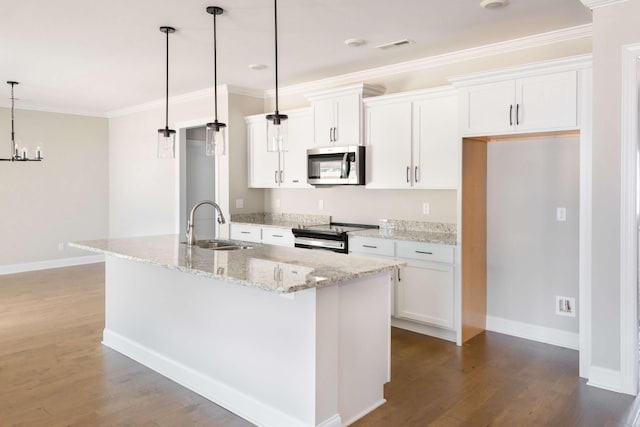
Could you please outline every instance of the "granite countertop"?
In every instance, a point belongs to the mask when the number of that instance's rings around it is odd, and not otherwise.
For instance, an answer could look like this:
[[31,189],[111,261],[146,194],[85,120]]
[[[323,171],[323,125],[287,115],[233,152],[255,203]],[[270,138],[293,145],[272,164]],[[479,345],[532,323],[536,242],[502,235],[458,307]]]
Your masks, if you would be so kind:
[[196,247],[189,248],[179,242],[178,235],[155,236],[70,242],[69,246],[180,271],[190,274],[218,279],[228,282],[278,293],[288,293],[336,284],[345,281],[392,270],[405,264],[401,261],[375,259],[323,251],[248,243],[253,248],[228,251],[218,251]]
[[370,229],[366,230],[349,232],[349,236],[358,236],[375,238],[422,242],[429,243],[451,245],[457,245],[457,237],[456,233],[451,233],[421,230],[393,229]]
[[299,228],[306,225],[313,225],[326,224],[330,223],[331,219],[330,215],[314,215],[300,214],[278,213],[251,213],[247,214],[232,214],[229,222],[238,224],[257,225],[278,228]]

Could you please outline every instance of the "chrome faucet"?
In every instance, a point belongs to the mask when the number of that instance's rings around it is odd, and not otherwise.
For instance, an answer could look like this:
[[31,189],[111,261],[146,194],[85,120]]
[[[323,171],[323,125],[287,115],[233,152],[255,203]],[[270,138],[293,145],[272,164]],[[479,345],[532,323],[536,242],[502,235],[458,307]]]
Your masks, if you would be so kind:
[[221,209],[218,204],[212,201],[208,200],[203,200],[196,204],[192,209],[190,213],[189,219],[187,223],[186,237],[188,246],[196,245],[196,238],[194,232],[194,216],[197,209],[199,206],[206,204],[213,206],[217,210],[219,214],[217,221],[220,225],[225,223],[225,219]]

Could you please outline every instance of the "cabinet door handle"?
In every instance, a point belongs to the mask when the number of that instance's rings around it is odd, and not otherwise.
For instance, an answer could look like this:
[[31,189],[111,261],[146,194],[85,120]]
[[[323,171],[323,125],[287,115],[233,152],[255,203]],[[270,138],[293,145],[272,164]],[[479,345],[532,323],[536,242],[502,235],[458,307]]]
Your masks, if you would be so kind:
[[366,248],[377,249],[377,246],[369,245],[364,245],[362,246]]
[[433,255],[432,254],[434,253],[430,252],[416,250],[415,252],[419,254]]
[[329,134],[330,142],[333,142],[333,127],[331,127],[329,131]]
[[400,268],[397,269],[397,275],[399,283],[401,280]]
[[513,126],[513,113],[513,106],[511,103],[510,107],[509,116],[509,120],[510,126]]
[[250,232],[248,231],[240,231],[241,234],[250,234]]
[[415,168],[414,174],[414,178],[415,182],[418,182],[419,180],[419,172],[418,174],[419,170],[417,165]]
[[519,125],[519,104],[516,104],[516,125]]
[[279,235],[273,234],[272,237],[275,237],[280,238],[284,237],[283,235]]
[[410,166],[407,166],[406,171],[406,182],[409,183],[410,181],[410,168],[411,170]]
[[278,170],[274,171],[274,180],[277,185],[278,183],[278,171],[276,171]]
[[282,183],[283,181],[283,172],[284,171],[280,170],[279,178],[279,182]]
[[333,138],[334,142],[337,142],[337,127],[334,127],[333,130]]

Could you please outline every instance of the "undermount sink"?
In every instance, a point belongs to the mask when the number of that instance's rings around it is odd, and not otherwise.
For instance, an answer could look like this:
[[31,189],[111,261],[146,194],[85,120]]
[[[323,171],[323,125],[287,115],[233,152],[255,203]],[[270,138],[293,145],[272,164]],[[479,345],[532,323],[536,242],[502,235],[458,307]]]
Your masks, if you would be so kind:
[[[246,245],[241,242],[234,241],[220,240],[197,240],[195,246],[205,249],[218,250],[222,250],[226,251],[244,249],[252,249],[252,246]],[[186,242],[181,242],[182,244],[186,244]]]

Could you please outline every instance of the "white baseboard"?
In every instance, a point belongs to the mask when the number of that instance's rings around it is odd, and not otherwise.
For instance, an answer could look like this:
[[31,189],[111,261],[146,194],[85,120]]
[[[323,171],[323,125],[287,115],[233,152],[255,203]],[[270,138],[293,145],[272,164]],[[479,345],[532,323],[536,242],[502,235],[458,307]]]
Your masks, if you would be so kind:
[[487,315],[486,318],[486,330],[500,333],[530,340],[558,346],[575,350],[579,350],[579,334],[562,330],[535,325]]
[[422,324],[398,318],[392,317],[391,320],[391,326],[434,337],[452,342],[456,342],[456,335],[455,331],[445,329]]
[[622,393],[622,372],[592,365],[589,370],[589,380],[586,385],[588,385],[607,390]]
[[58,268],[97,263],[104,262],[104,255],[92,255],[88,256],[83,256],[67,258],[63,258],[36,262],[17,264],[0,266],[0,275],[12,274],[33,271]]
[[386,399],[382,399],[382,400],[376,403],[369,408],[363,411],[350,419],[343,424],[339,424],[338,426],[348,426],[352,424],[358,420],[371,412],[386,403],[387,401]]
[[[221,406],[254,424],[261,426],[296,427],[306,427],[303,422],[246,394],[228,385],[162,355],[119,334],[104,328],[102,344],[132,359]],[[340,426],[341,424],[335,424],[336,418],[340,422],[340,418],[337,414],[319,425],[326,427]]]
[[316,427],[342,427],[343,425],[341,419],[341,417],[337,414],[333,416],[321,423],[316,425]]

